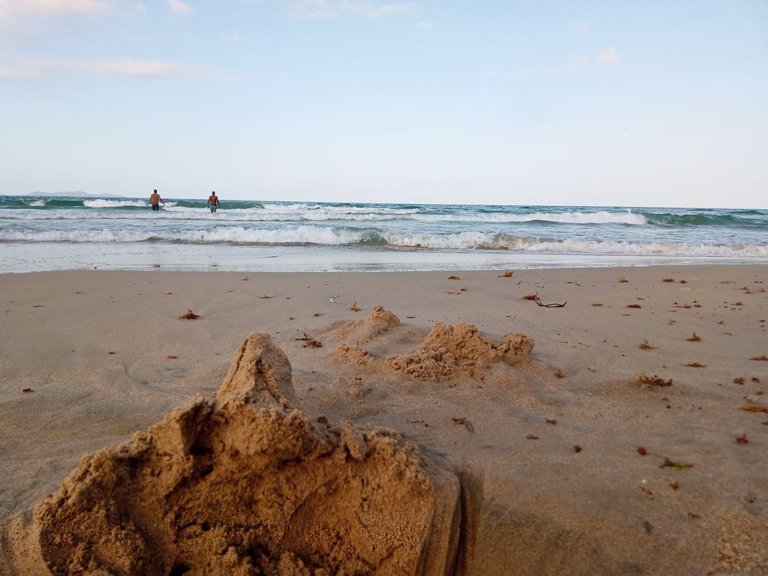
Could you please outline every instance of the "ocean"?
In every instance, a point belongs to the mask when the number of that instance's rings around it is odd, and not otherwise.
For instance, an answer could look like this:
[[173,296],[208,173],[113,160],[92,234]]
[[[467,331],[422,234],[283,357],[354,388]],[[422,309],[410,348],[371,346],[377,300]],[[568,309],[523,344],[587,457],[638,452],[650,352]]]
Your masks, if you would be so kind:
[[74,196],[0,196],[0,273],[80,269],[233,271],[237,272],[471,270],[498,270],[557,267],[641,266],[664,264],[739,263],[768,264],[768,210],[638,208],[612,207],[389,204],[221,200],[221,209],[213,215],[205,206],[205,200],[169,199],[158,213],[150,210],[148,199]]

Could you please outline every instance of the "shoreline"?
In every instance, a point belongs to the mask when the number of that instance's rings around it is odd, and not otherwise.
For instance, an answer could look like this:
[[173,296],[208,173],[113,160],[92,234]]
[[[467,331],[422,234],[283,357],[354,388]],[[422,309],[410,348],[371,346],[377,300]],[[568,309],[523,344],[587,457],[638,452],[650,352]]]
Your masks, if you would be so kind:
[[[452,250],[407,248],[393,249],[362,248],[349,246],[279,246],[155,243],[21,243],[5,242],[0,257],[0,274],[58,271],[81,271],[96,270],[131,271],[279,273],[413,272],[527,270],[550,269],[630,268],[658,266],[768,266],[768,260],[754,256],[672,255],[646,255],[530,252],[512,253],[508,251],[474,249]],[[104,261],[98,260],[101,253]]]
[[[768,362],[757,360],[768,353],[768,265],[698,265],[530,269],[477,271],[383,272],[261,272],[69,271],[0,274],[4,318],[0,332],[0,420],[5,428],[0,450],[6,462],[0,475],[0,527],[28,511],[57,487],[83,454],[123,442],[199,394],[210,398],[221,384],[235,350],[250,332],[267,332],[290,360],[298,403],[309,417],[392,429],[471,481],[482,498],[473,524],[474,544],[464,565],[464,574],[492,573],[511,565],[557,573],[552,555],[576,553],[585,573],[627,569],[685,574],[768,573],[768,493],[765,477],[766,414],[742,409],[746,401],[768,407]],[[522,333],[534,341],[530,367],[507,370],[498,365],[445,382],[415,381],[381,367],[362,369],[336,354],[347,324],[365,319],[378,304],[399,317],[399,327],[361,344],[377,359],[415,350],[438,321],[451,326],[471,322],[482,336],[498,340],[508,333]],[[641,374],[673,384],[662,388],[638,383]],[[664,459],[693,464],[690,470],[663,468]],[[506,509],[499,520],[483,502]],[[188,309],[201,316],[195,321],[178,319]],[[322,343],[322,348],[305,347],[307,337]],[[536,294],[544,306],[525,298]]]

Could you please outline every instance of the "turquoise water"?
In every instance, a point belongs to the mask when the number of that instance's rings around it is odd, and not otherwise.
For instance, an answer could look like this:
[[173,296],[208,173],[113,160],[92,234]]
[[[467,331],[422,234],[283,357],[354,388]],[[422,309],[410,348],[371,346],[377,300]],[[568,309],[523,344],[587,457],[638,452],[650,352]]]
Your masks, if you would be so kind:
[[147,199],[73,196],[0,196],[0,272],[15,272],[73,269],[131,269],[285,271],[425,270],[651,265],[669,263],[768,263],[768,210],[691,209],[600,207],[447,205],[225,201],[218,213],[210,214],[203,200],[168,199],[160,212],[151,212]]

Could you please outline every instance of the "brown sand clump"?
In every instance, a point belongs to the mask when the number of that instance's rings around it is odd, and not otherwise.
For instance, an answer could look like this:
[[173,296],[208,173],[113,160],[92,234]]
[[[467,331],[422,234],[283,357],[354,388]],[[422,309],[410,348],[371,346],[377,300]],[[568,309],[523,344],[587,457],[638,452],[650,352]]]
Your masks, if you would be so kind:
[[393,313],[384,309],[381,305],[376,305],[367,317],[361,320],[348,322],[336,329],[335,333],[337,340],[358,345],[364,344],[373,340],[378,336],[387,332],[394,328],[398,327],[401,323],[398,317]]
[[453,326],[438,322],[419,346],[412,353],[392,356],[385,361],[391,369],[404,373],[415,379],[429,381],[441,379],[450,379],[462,376],[481,377],[487,364],[501,362],[511,365],[517,365],[528,362],[534,345],[534,341],[522,334],[507,334],[499,341],[481,337],[473,324],[464,323]]
[[459,485],[457,477],[421,457],[416,447],[392,431],[331,426],[326,419],[313,422],[297,408],[289,361],[267,335],[251,335],[236,352],[233,363],[213,403],[197,397],[191,406],[171,412],[161,422],[123,444],[84,458],[55,494],[43,501],[35,511],[35,531],[43,558],[54,574],[104,573],[115,574],[287,574],[303,576],[385,574],[448,574],[454,562],[459,530]]
[[335,354],[336,358],[343,362],[351,364],[356,364],[362,366],[370,366],[375,363],[376,359],[363,349],[358,346],[351,346],[346,344],[342,344],[337,347]]

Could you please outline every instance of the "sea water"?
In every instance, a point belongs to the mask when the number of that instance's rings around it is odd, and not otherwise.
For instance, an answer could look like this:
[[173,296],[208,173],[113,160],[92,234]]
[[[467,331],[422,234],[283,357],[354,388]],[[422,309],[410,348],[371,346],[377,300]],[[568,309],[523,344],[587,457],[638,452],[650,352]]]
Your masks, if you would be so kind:
[[203,200],[169,199],[159,212],[152,212],[147,199],[73,196],[0,196],[0,272],[18,272],[81,269],[274,271],[329,271],[492,270],[552,267],[620,266],[711,263],[768,263],[768,210],[637,208],[615,207],[385,204],[222,200],[221,209],[212,215]]

